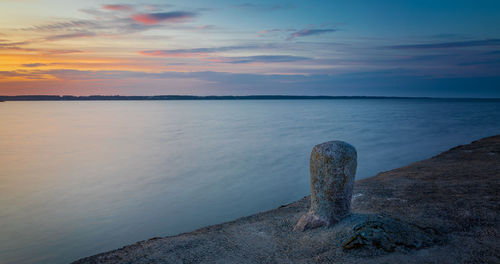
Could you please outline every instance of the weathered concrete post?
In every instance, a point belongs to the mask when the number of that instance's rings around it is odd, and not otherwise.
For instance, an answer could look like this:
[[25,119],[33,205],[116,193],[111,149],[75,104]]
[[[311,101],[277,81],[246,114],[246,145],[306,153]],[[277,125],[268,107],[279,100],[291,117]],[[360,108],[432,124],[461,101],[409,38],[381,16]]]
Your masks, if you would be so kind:
[[311,152],[310,161],[311,195],[311,206],[309,212],[301,217],[293,230],[302,231],[322,226],[329,226],[336,223],[349,214],[355,175],[357,164],[357,153],[354,147],[345,142],[339,141],[330,141],[315,146]]

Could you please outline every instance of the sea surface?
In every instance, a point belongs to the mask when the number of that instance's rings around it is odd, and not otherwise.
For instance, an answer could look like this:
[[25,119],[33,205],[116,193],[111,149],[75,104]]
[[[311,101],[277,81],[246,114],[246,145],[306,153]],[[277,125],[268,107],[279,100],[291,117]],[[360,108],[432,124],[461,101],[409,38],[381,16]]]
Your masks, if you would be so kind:
[[455,146],[500,133],[500,101],[404,99],[339,99],[335,100],[246,100],[224,101],[68,101],[46,102],[0,102],[0,263],[65,263],[152,237],[168,236],[267,210],[295,201],[309,194],[309,156],[313,145],[331,140],[344,140],[355,146],[358,152],[358,180],[432,156]]

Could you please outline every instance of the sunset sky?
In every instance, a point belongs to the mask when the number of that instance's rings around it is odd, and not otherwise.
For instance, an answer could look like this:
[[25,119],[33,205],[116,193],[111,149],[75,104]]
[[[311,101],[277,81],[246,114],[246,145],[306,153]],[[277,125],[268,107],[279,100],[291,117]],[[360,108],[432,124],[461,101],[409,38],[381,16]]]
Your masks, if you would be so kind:
[[301,95],[378,95],[456,97],[500,97],[500,1],[449,1],[445,0],[393,1],[226,1],[222,0],[158,1],[34,0],[0,0],[0,95],[52,94],[59,95],[159,95],[170,94],[225,95],[274,94]]

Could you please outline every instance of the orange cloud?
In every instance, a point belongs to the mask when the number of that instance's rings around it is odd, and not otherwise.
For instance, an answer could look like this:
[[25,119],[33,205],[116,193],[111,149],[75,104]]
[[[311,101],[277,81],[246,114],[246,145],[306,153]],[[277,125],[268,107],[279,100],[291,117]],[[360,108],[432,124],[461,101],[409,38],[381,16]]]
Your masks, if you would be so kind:
[[108,10],[117,11],[131,11],[133,8],[129,5],[111,4],[109,5],[104,5],[103,8]]
[[171,58],[195,58],[204,57],[208,56],[208,53],[200,52],[186,52],[182,53],[176,52],[171,52],[163,50],[153,50],[151,51],[139,51],[138,53],[142,55]]

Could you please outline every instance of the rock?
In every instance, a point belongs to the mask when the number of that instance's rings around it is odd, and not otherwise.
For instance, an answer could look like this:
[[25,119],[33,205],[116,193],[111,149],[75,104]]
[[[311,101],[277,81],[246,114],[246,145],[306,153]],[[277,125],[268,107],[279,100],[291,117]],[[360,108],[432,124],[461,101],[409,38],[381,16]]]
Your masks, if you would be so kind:
[[349,214],[355,175],[357,164],[357,154],[355,148],[346,142],[338,141],[330,141],[315,146],[312,151],[310,158],[311,198],[311,206],[309,212],[301,217],[294,228],[297,232],[322,226],[329,226],[338,222]]
[[354,217],[356,220],[349,224],[354,226],[345,234],[341,235],[341,244],[344,250],[366,250],[370,251],[377,250],[388,253],[396,251],[398,249],[402,250],[419,249],[429,247],[442,241],[439,232],[435,229],[431,227],[423,227],[412,223],[408,223],[399,219],[383,215],[366,215]]

